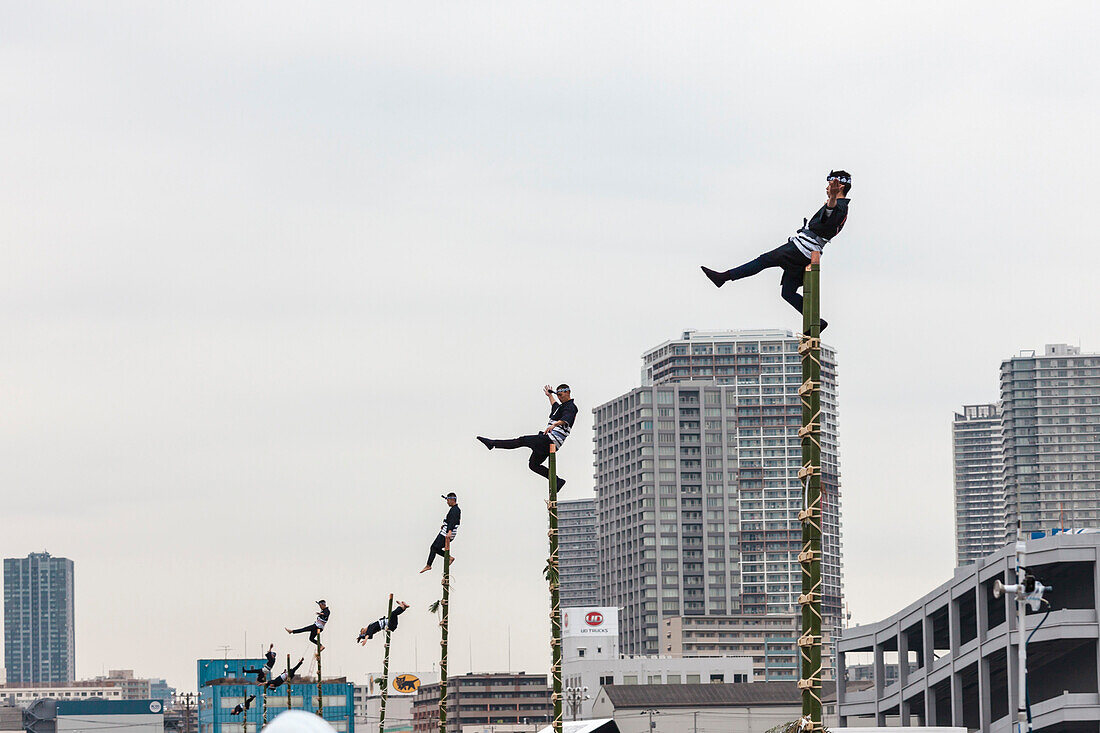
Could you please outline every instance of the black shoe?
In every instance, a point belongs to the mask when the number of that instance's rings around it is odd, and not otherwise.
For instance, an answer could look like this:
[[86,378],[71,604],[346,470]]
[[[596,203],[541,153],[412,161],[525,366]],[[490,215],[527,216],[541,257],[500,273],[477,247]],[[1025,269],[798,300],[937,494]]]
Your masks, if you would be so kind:
[[725,272],[714,271],[704,266],[701,266],[701,270],[716,287],[720,287],[729,279]]
[[824,319],[820,319],[820,326],[819,333],[822,333],[828,326],[828,322]]
[[566,480],[563,478],[557,478],[557,490],[560,492],[566,483]]
[[494,441],[477,435],[477,440],[481,442],[488,450],[492,450],[495,446],[494,445]]

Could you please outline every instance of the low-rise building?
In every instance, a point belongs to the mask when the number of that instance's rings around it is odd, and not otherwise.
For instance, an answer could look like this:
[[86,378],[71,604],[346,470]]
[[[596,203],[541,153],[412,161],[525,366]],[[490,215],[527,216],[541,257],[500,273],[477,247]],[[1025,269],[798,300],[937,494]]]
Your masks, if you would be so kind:
[[[530,675],[520,673],[470,674],[448,678],[448,704],[447,733],[462,733],[465,726],[528,725],[532,731],[550,721],[552,713],[551,696],[546,675]],[[434,733],[439,730],[438,712],[440,697],[440,683],[421,686],[414,699],[412,709],[414,732],[419,733]]]
[[[801,693],[795,682],[758,682],[749,684],[653,685],[608,685],[600,690],[593,706],[594,718],[612,718],[622,733],[689,733],[708,730],[736,731],[740,733],[764,733],[775,726],[797,720],[801,715]],[[823,687],[824,717],[826,726],[832,727],[836,721],[835,686],[834,682],[824,682]]]
[[36,701],[42,699],[52,699],[62,701],[99,700],[124,700],[123,690],[112,683],[96,682],[75,682],[62,685],[51,684],[15,685],[0,685],[0,703],[26,708]]
[[567,719],[587,719],[593,717],[595,700],[601,687],[611,685],[633,686],[718,684],[725,683],[752,683],[752,661],[746,657],[707,657],[693,658],[647,657],[624,657],[609,660],[591,659],[574,659],[563,662],[563,687],[582,689],[573,702],[566,696],[565,715]]
[[[873,624],[846,628],[837,644],[839,665],[843,675],[854,665],[872,664],[872,679],[868,682],[845,677],[838,694],[840,724],[963,726],[989,733],[1009,733],[1013,728],[1018,705],[1017,618],[1014,599],[1003,593],[999,599],[993,596],[995,582],[1015,583],[1014,548],[1010,545],[956,571],[950,580],[884,620]],[[1046,596],[1050,612],[1028,613],[1028,691],[1033,730],[1066,733],[1097,730],[1100,723],[1100,665],[1098,661],[1100,585],[1100,534],[1064,534],[1030,540],[1026,544],[1026,567],[1042,584],[1054,587]],[[899,665],[899,677],[892,682],[885,673],[886,665]]]

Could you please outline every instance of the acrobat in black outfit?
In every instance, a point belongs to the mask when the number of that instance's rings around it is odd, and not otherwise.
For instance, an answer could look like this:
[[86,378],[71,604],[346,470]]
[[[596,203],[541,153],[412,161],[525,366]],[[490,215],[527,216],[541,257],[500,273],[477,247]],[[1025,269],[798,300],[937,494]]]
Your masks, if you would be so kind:
[[231,712],[231,716],[236,716],[249,709],[252,702],[255,698],[255,695],[252,695],[247,698],[243,704],[237,704]]
[[[781,293],[783,298],[801,313],[803,304],[803,297],[797,290],[802,287],[804,273],[813,252],[822,252],[825,245],[841,231],[847,219],[849,202],[846,197],[851,187],[851,176],[845,171],[830,171],[827,177],[827,201],[786,243],[741,266],[722,272],[703,267],[702,271],[716,286],[721,287],[725,282],[737,280],[755,275],[768,268],[777,267],[782,268]],[[823,332],[829,323],[821,318],[820,327]]]
[[[313,624],[296,629],[286,628],[287,633],[292,634],[305,633],[309,632],[309,641],[315,644],[319,644],[320,634],[324,628],[330,615],[330,611],[324,599],[316,602],[319,605],[320,609]],[[324,651],[324,646],[319,646],[320,651]]]
[[269,646],[269,650],[265,654],[265,663],[263,667],[259,668],[244,668],[243,672],[247,674],[257,674],[257,683],[263,683],[271,677],[271,673],[276,661],[276,656],[273,643]]
[[[551,408],[547,427],[541,433],[503,440],[497,440],[476,436],[478,440],[490,450],[497,448],[507,449],[528,448],[532,451],[529,463],[530,470],[548,479],[550,471],[543,464],[549,456],[552,442],[559,450],[570,433],[578,412],[577,406],[571,397],[570,387],[566,384],[561,384],[553,391],[549,385],[544,385],[544,393],[550,400]],[[566,480],[559,475],[557,481],[559,491],[564,487]]]
[[367,640],[372,639],[374,635],[379,633],[388,629],[392,632],[398,628],[398,617],[410,606],[406,602],[398,601],[398,605],[391,612],[388,618],[384,616],[378,620],[371,623],[360,631],[357,640],[361,645],[365,646]]
[[[457,496],[453,491],[445,495],[441,495],[450,507],[439,532],[430,548],[427,563],[420,573],[428,572],[432,567],[435,558],[443,554],[447,538],[454,540],[461,517],[461,510],[457,503]],[[452,553],[451,560],[455,558]]]
[[268,689],[272,690],[276,689],[285,683],[292,681],[295,676],[297,671],[304,662],[304,656],[291,668],[281,673],[267,683]]

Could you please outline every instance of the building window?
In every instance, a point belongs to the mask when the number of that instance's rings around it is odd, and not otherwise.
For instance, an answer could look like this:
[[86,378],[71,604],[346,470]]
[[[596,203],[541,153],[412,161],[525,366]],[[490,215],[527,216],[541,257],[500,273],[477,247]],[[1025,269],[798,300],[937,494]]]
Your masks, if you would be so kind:
[[601,686],[609,685],[614,684],[614,677],[615,676],[611,675],[600,676],[599,681]]
[[724,674],[710,674],[710,683],[724,683]]
[[623,675],[623,685],[636,685],[638,679],[636,675]]
[[666,684],[681,684],[681,676],[677,675],[669,674],[666,678]]

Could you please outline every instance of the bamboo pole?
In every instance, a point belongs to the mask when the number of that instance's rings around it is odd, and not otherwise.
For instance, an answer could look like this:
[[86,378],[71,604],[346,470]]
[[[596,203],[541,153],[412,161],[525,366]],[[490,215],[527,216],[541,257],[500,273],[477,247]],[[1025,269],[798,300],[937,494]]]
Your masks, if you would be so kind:
[[316,654],[317,662],[317,715],[323,719],[323,706],[322,683],[322,671],[321,658],[322,646],[319,631],[316,643],[317,650]]
[[439,733],[446,733],[448,698],[448,673],[447,662],[449,619],[450,561],[450,538],[449,533],[445,537],[445,543],[443,559],[442,592],[441,606],[442,618],[440,623],[441,629],[440,693],[439,710]]
[[262,716],[262,721],[263,727],[266,727],[268,723],[267,686],[269,679],[265,677],[265,682],[261,684],[262,704],[263,709]]
[[556,469],[556,444],[551,441],[549,459],[549,499],[547,503],[549,519],[549,554],[547,570],[547,578],[550,591],[551,609],[550,613],[551,625],[552,676],[553,684],[553,724],[555,733],[562,733],[563,718],[562,671],[562,631],[559,587],[557,498],[558,488]]
[[820,298],[820,253],[814,253],[806,270],[804,282],[803,332],[799,347],[801,357],[803,382],[799,390],[802,407],[802,427],[799,432],[802,448],[802,464],[799,475],[803,491],[803,509],[799,516],[802,523],[802,542],[799,560],[802,573],[802,593],[799,598],[802,620],[802,635],[798,641],[801,660],[801,673],[798,685],[801,691],[803,731],[822,731],[822,581],[821,570],[823,517],[821,490],[821,395]]
[[291,664],[291,658],[290,654],[287,654],[287,678],[286,682],[287,690],[287,709],[288,711],[292,709],[291,684],[291,678],[290,674]]
[[242,733],[248,733],[248,712],[247,703],[248,699],[247,690],[247,686],[245,690],[244,703],[245,707],[242,711],[243,718],[242,719]]
[[385,721],[389,681],[388,674],[390,650],[391,632],[389,621],[393,608],[393,596],[392,592],[389,596],[386,620],[383,674],[381,695],[380,712],[379,733],[383,733]]

